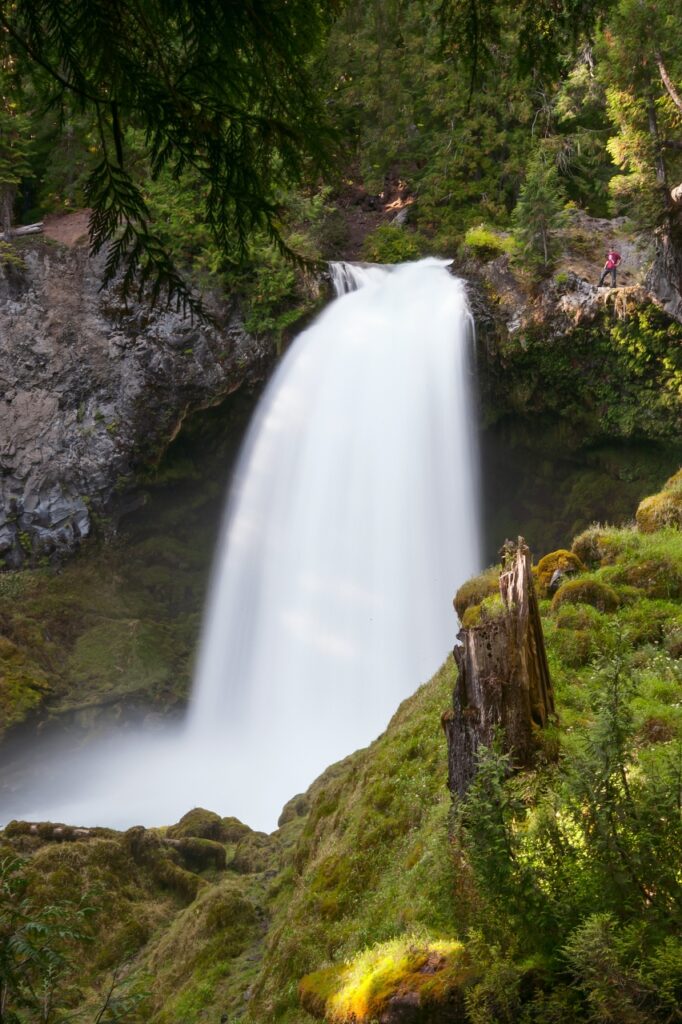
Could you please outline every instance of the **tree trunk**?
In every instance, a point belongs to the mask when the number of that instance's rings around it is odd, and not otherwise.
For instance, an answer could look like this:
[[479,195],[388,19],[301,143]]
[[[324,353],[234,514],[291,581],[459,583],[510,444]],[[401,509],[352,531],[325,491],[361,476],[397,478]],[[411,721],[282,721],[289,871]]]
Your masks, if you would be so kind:
[[11,237],[12,220],[14,197],[14,189],[9,187],[0,188],[0,234],[3,240],[9,241]]
[[505,610],[502,616],[460,631],[458,638],[463,642],[453,652],[459,671],[458,679],[453,695],[453,708],[444,715],[443,722],[448,744],[449,786],[453,794],[464,796],[475,774],[478,746],[491,746],[497,730],[501,730],[503,749],[510,753],[514,769],[532,765],[536,753],[538,730],[546,726],[554,711],[554,702],[537,600],[532,579],[530,552],[521,537],[517,544],[507,546],[506,568],[500,575],[500,592]]
[[655,170],[657,185],[662,196],[664,209],[669,212],[671,205],[671,201],[668,188],[666,165],[659,131],[653,92],[649,91],[647,97],[647,115],[649,132],[652,138],[654,149]]
[[682,97],[676,88],[669,75],[662,59],[661,53],[657,50],[655,53],[655,58],[661,79],[670,97],[681,113],[682,111]]

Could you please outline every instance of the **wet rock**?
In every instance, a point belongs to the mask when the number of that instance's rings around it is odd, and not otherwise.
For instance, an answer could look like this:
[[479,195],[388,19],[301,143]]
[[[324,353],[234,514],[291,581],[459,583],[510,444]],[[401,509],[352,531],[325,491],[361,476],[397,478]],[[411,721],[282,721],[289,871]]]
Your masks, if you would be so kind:
[[69,249],[37,242],[24,253],[24,270],[0,268],[0,564],[15,569],[27,561],[72,552],[92,530],[93,514],[111,511],[138,470],[159,457],[190,411],[218,403],[250,375],[260,374],[269,356],[268,346],[246,335],[236,308],[216,310],[217,328],[193,323],[173,311],[124,304],[111,292],[100,292],[101,264],[80,247]]

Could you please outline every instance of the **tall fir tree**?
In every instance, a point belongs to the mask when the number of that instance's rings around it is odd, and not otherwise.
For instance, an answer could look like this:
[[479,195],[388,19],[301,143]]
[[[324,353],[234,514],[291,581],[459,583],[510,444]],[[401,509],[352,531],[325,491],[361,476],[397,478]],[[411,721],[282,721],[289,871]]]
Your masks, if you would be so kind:
[[536,266],[541,263],[545,268],[551,266],[556,252],[556,231],[566,223],[564,190],[554,164],[540,150],[530,160],[524,184],[521,188],[518,201],[512,216],[516,237],[529,265]]

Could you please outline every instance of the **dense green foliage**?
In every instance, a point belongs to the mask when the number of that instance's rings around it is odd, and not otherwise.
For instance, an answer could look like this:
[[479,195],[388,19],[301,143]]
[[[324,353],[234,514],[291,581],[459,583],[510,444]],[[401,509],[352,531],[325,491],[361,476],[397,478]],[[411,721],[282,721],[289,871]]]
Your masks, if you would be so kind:
[[[276,190],[314,175],[330,137],[319,95],[310,76],[310,61],[318,51],[332,7],[328,4],[292,3],[187,3],[182,0],[130,0],[118,4],[55,0],[19,0],[1,13],[3,58],[14,62],[18,82],[29,76],[36,89],[36,111],[41,101],[71,117],[89,113],[97,134],[96,156],[84,182],[84,197],[92,208],[91,237],[94,252],[106,247],[106,282],[122,272],[124,286],[150,283],[152,298],[164,290],[193,304],[153,224],[142,186],[145,175],[155,179],[164,171],[176,182],[189,168],[201,185],[197,198],[207,229],[226,257],[238,258],[244,253],[249,235],[258,226],[283,247]],[[126,128],[139,128],[142,166],[135,166]]]

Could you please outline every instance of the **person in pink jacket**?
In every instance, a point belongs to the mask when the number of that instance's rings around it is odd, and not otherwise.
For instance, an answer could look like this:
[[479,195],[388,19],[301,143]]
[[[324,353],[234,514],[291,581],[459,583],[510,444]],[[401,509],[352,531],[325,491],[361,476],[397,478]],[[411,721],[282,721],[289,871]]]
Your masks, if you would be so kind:
[[616,287],[616,270],[622,259],[621,255],[612,246],[608,252],[606,260],[599,282],[598,287],[602,286],[607,274],[611,273],[611,287]]

